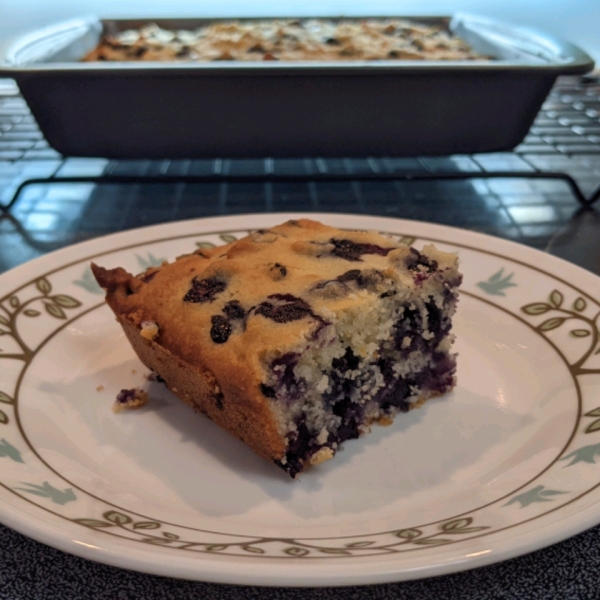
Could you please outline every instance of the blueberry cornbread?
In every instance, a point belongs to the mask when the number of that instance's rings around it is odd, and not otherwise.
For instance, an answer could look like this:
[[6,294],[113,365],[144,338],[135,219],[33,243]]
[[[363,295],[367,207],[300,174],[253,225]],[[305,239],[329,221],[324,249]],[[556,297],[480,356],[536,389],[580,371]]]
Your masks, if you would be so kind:
[[401,19],[267,19],[261,20],[211,22],[193,31],[187,30],[171,31],[150,23],[138,30],[106,32],[98,46],[82,60],[86,61],[259,61],[264,60],[303,61],[392,60],[479,60],[486,58],[477,53],[464,41],[452,35],[443,28]]
[[338,230],[310,220],[297,220],[256,232],[231,244],[207,250],[201,249],[134,277],[122,268],[108,270],[92,264],[97,282],[107,291],[106,298],[142,363],[160,375],[172,392],[195,409],[202,412],[294,477],[308,466],[332,457],[343,442],[367,432],[372,422],[389,423],[397,415],[454,388],[456,363],[452,347],[451,321],[461,279],[455,255],[442,252],[430,244],[420,251],[373,232]]

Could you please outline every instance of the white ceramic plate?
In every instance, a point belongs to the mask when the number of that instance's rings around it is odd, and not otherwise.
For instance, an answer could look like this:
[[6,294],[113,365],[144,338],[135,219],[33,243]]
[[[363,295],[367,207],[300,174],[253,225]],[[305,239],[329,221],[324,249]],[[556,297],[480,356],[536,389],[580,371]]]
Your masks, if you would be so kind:
[[[88,269],[91,259],[108,268],[120,265],[136,272],[206,244],[218,244],[299,215],[250,215],[167,224],[112,235],[53,253],[0,276],[0,518],[5,524],[43,542],[93,560],[162,575],[240,584],[285,585],[339,585],[393,581],[448,573],[502,560],[554,543],[600,522],[600,356],[599,349],[600,279],[572,265],[523,246],[461,230],[415,222],[350,215],[311,215],[327,223],[345,228],[373,229],[458,252],[465,278],[455,328],[459,358],[457,390],[399,418],[392,427],[375,427],[370,435],[348,442],[336,457],[293,480],[205,418],[195,414],[159,384],[144,381],[145,370],[125,340]],[[140,411],[114,414],[110,407],[118,391],[145,383],[152,401]]]

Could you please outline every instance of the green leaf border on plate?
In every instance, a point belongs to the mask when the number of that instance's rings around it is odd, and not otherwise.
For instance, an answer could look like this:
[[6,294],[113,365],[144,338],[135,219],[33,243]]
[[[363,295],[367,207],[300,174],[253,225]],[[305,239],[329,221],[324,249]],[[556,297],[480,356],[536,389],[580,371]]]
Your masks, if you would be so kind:
[[[28,482],[19,486],[8,487],[4,482],[0,484],[14,494],[24,493],[61,506],[79,500],[73,488],[111,508],[98,515],[66,516],[58,512],[53,513],[75,524],[139,542],[189,551],[274,558],[335,558],[389,554],[450,544],[491,534],[502,529],[477,522],[473,515],[483,507],[437,522],[351,538],[293,539],[224,534],[191,529],[204,535],[205,539],[185,538],[166,529],[174,525],[128,511],[79,488],[62,475],[55,473],[72,487],[64,490],[45,481],[41,484]],[[17,352],[0,352],[0,359],[21,360],[25,371],[48,340],[76,319],[99,307],[102,303],[93,305],[63,293],[53,294],[52,273],[95,257],[89,257],[58,268],[11,292],[0,300],[0,334],[11,336],[18,348]],[[592,356],[598,354],[598,313],[593,316],[585,314],[594,300],[579,290],[568,309],[564,307],[568,292],[555,289],[544,302],[530,302],[520,309],[529,319],[545,315],[544,320],[530,327],[550,343],[568,365],[574,380],[583,375],[600,372],[587,364]],[[587,445],[566,455],[568,443],[553,462],[525,485],[495,502],[508,499],[504,506],[519,504],[524,511],[531,504],[553,502],[561,495],[572,495],[567,491],[550,489],[541,484],[519,494],[514,493],[528,486],[558,460],[572,459],[568,467],[580,463],[595,464],[595,456],[600,453],[600,444]],[[30,347],[20,334],[19,317],[40,317],[42,308],[47,316],[57,319],[57,328],[35,348]],[[575,362],[569,363],[562,351],[546,336],[571,320],[574,326],[570,331],[572,338],[587,341],[587,348]],[[488,295],[505,296],[504,290],[518,285],[512,280],[513,273],[506,274],[502,267],[486,281],[476,285]],[[17,427],[33,456],[54,473],[30,442],[18,422],[14,423],[6,412],[1,411],[0,424]],[[14,462],[26,464],[23,453],[3,438],[0,442],[0,457],[7,456]],[[0,401],[18,413],[19,385],[11,397],[7,391],[0,391]],[[229,243],[238,239],[240,230],[205,233],[203,237],[218,236],[222,242]],[[600,431],[599,407],[583,415],[596,418],[585,428],[585,434]],[[72,281],[92,294],[97,293],[86,267],[83,279]],[[462,291],[467,294],[503,310],[525,323],[527,322],[496,302]],[[146,258],[136,255],[140,264],[161,262],[149,251]],[[415,236],[391,233],[401,243],[415,243]],[[33,286],[37,293],[21,301],[22,292],[27,286]],[[213,241],[200,240],[195,243],[200,248],[212,247]],[[452,242],[454,247],[462,247],[493,255],[494,253]],[[146,241],[129,247],[149,246],[154,242]],[[221,539],[228,535],[236,539],[226,544]],[[191,234],[168,239],[199,237]],[[433,242],[446,243],[442,240],[426,239]],[[574,497],[564,503],[575,501]]]

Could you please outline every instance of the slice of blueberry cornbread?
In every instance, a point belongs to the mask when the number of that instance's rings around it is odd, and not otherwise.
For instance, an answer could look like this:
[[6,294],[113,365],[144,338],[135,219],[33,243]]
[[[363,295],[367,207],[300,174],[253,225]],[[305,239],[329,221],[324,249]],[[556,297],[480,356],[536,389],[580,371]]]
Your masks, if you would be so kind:
[[107,300],[142,363],[159,374],[173,393],[212,419],[294,477],[308,466],[332,457],[343,442],[366,432],[372,422],[389,422],[397,414],[452,389],[455,383],[456,356],[452,354],[451,318],[455,310],[461,277],[457,269],[457,257],[427,246],[420,252],[376,233],[338,230],[310,220],[299,220],[256,232],[232,244],[179,257],[176,261],[134,276],[120,268],[108,270],[92,264],[97,281],[107,292]]

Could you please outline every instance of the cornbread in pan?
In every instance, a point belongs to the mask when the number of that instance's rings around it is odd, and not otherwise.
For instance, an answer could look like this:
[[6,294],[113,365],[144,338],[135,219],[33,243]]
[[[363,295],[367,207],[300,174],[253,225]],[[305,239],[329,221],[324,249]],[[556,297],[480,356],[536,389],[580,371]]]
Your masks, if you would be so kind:
[[91,265],[98,283],[107,291],[106,298],[142,363],[160,375],[172,392],[195,409],[199,410],[294,477],[308,466],[332,457],[343,442],[368,431],[372,422],[389,423],[396,415],[451,390],[455,384],[456,359],[452,352],[451,318],[455,310],[461,277],[456,256],[426,245],[420,252],[377,233],[339,230],[304,218],[254,233],[231,244],[207,250],[202,249],[135,276],[120,268],[110,270]]
[[467,43],[439,27],[401,19],[354,19],[350,20],[314,19],[271,19],[263,20],[212,22],[193,31],[170,31],[151,24],[140,29],[105,34],[98,46],[85,57],[83,61],[221,61],[225,60],[248,61],[274,60],[291,61],[405,60],[481,60],[487,58],[473,51]]

